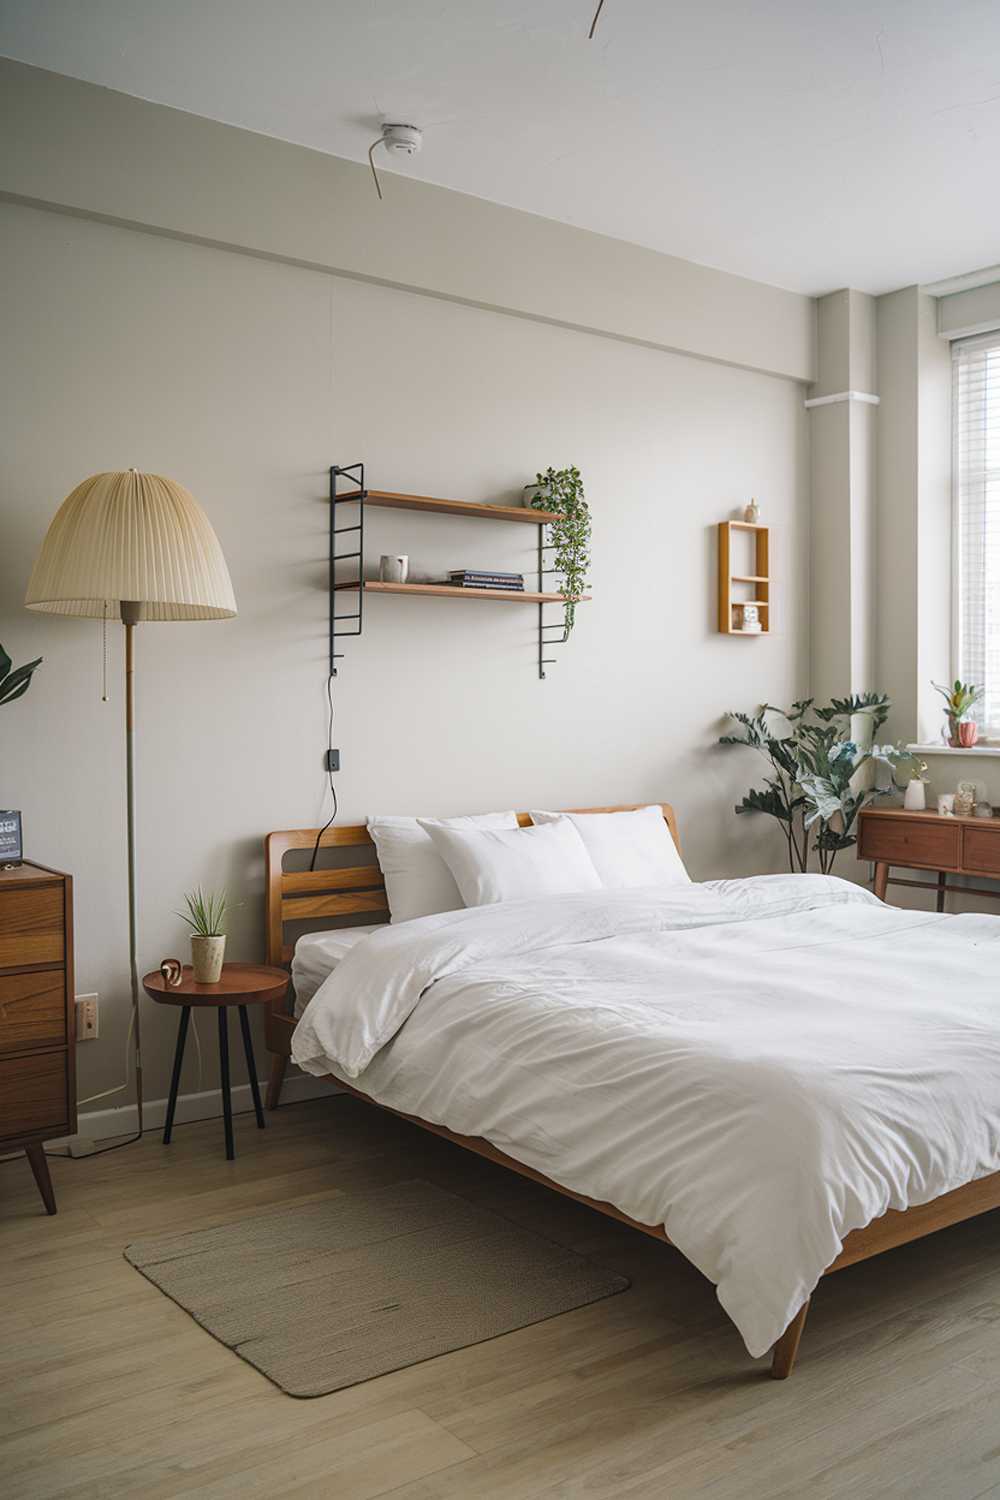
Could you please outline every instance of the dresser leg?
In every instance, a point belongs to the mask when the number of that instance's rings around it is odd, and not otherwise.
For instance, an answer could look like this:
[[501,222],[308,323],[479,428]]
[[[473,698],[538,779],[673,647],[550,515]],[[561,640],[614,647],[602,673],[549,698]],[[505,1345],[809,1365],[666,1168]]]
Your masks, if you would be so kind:
[[226,1155],[227,1160],[233,1160],[235,1156],[233,1133],[233,1123],[231,1099],[228,1036],[228,1020],[227,1007],[221,1004],[218,1008],[218,1030],[221,1084],[223,1103]]
[[873,889],[874,893],[878,899],[885,901],[890,867],[887,862],[876,862]]
[[938,913],[944,913],[945,909],[945,901],[947,889],[945,872],[938,872],[937,883],[936,909]]
[[55,1215],[57,1210],[55,1198],[43,1145],[39,1143],[27,1146],[25,1151],[46,1210],[48,1215]]

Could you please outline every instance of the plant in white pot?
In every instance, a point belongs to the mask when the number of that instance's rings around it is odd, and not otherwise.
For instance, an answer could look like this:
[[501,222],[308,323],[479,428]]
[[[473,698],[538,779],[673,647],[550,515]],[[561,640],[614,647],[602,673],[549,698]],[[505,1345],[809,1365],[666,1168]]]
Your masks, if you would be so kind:
[[226,891],[204,893],[199,886],[195,891],[184,894],[188,913],[178,913],[191,929],[191,943],[193,976],[196,983],[215,984],[221,979],[226,939],[223,925],[227,906]]

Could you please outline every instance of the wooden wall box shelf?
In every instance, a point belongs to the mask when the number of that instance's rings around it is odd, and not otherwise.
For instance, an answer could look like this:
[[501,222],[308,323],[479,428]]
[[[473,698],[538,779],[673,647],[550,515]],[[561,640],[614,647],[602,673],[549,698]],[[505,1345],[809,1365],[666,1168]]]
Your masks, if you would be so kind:
[[[861,813],[857,850],[859,859],[875,863],[874,892],[882,900],[889,884],[927,889],[937,895],[937,910],[943,912],[948,873],[1000,880],[1000,819],[982,819],[971,817],[942,816],[933,811],[914,812],[899,808],[890,809],[870,808]],[[937,874],[937,885],[890,876],[892,866],[929,870]],[[1000,892],[978,891],[979,895],[999,897]]]
[[[725,635],[759,636],[770,634],[770,593],[769,528],[758,524],[739,521],[726,521],[718,523],[718,630]],[[753,548],[753,573],[733,573],[733,532],[747,532]],[[759,607],[761,628],[757,631],[746,630],[733,623],[734,607],[753,603]],[[734,597],[733,584],[753,585],[753,597]]]
[[42,1142],[76,1132],[75,1057],[75,1002],[74,998],[71,876],[27,862],[10,870],[0,870],[0,1152],[24,1148],[48,1214],[57,1209]]

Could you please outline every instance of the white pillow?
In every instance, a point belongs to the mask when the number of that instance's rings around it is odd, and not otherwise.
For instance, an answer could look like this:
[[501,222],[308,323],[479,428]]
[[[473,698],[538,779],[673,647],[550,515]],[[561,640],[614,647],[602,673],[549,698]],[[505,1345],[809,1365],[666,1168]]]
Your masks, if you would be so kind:
[[601,889],[600,879],[580,836],[571,824],[562,820],[550,826],[519,828],[514,831],[460,829],[440,821],[421,819],[420,824],[451,871],[467,908],[505,901]]
[[[448,868],[415,817],[391,816],[368,816],[368,829],[375,843],[379,862],[385,881],[391,921],[397,923],[424,916],[460,909],[464,902]],[[514,810],[441,820],[442,826],[517,829],[517,818]]]
[[564,821],[574,826],[580,835],[605,888],[618,888],[691,883],[659,805],[653,805],[634,810],[606,813],[559,813],[544,811],[531,811],[533,824],[544,826]]

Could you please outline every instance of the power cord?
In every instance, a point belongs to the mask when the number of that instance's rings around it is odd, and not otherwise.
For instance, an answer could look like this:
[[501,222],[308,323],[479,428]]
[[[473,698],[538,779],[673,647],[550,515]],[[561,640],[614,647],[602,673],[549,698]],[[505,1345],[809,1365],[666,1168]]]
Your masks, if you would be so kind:
[[328,702],[328,727],[326,765],[329,787],[332,803],[332,813],[326,824],[318,832],[313,849],[309,867],[310,871],[314,871],[319,850],[323,836],[338,817],[338,800],[334,780],[334,774],[331,768],[331,759],[333,747],[334,706],[332,689],[333,683],[333,674],[329,673],[326,687]]

